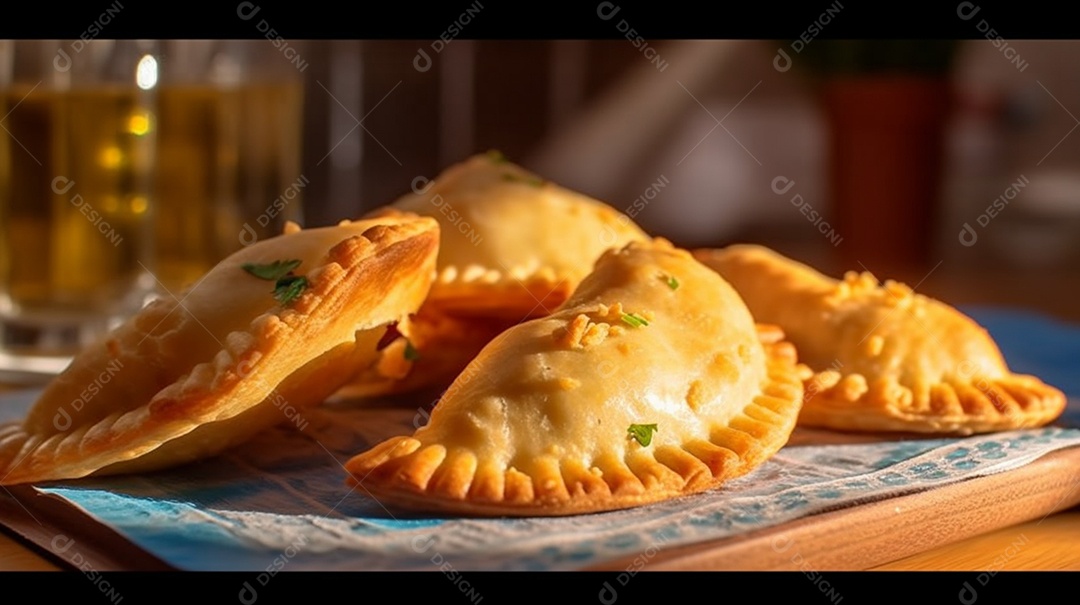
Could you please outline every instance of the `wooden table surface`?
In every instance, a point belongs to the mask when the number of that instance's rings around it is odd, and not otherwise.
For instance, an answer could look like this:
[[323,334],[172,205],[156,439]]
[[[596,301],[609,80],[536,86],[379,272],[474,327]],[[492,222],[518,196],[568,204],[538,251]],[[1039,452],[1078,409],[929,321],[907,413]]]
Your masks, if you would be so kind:
[[[884,571],[923,570],[956,571],[1057,570],[1080,570],[1080,551],[1076,546],[1080,541],[1080,508],[1073,509],[957,542],[873,568]],[[56,562],[44,558],[5,529],[0,532],[0,571],[52,571],[61,569]]]
[[[1068,510],[942,546],[873,568],[879,570],[1003,571],[1008,570],[1080,570],[1080,506]],[[1041,275],[1037,274],[992,275],[952,274],[943,271],[932,275],[920,286],[920,291],[955,304],[999,304],[1041,311],[1080,324],[1080,274]],[[39,571],[61,569],[57,562],[45,558],[4,527],[0,532],[0,571]]]

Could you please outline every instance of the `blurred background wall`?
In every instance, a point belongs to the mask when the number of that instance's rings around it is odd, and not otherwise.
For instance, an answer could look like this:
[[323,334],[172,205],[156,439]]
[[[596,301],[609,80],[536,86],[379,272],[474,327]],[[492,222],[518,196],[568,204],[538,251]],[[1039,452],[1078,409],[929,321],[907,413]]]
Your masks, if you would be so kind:
[[[304,174],[311,180],[305,198],[307,224],[325,224],[394,200],[417,175],[429,176],[473,153],[493,149],[555,181],[605,201],[624,211],[637,203],[636,220],[647,230],[686,246],[721,245],[741,240],[763,242],[837,272],[847,268],[832,252],[853,234],[841,232],[828,187],[828,130],[814,71],[800,68],[801,56],[785,41],[617,41],[304,41],[305,87]],[[1080,126],[1080,41],[958,41],[945,76],[952,94],[943,136],[940,195],[933,199],[927,265],[905,277],[914,282],[940,264],[940,274],[927,282],[931,292],[964,302],[964,279],[980,274],[997,301],[1023,301],[1026,279],[1075,281],[1080,272]],[[1058,313],[1075,314],[1074,305],[1065,300],[1047,303]],[[778,51],[786,49],[796,68],[782,71]]]

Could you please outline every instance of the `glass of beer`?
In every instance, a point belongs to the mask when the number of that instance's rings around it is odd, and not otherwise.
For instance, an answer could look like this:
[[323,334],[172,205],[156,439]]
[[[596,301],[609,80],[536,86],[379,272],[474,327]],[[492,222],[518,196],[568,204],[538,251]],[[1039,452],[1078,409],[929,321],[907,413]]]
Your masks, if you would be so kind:
[[154,105],[157,79],[156,42],[126,40],[20,41],[0,41],[0,182],[0,370],[17,370],[35,356],[62,360],[140,308],[154,290],[151,191],[155,150]]
[[154,191],[156,274],[169,290],[175,293],[189,286],[225,256],[257,240],[281,234],[285,222],[302,220],[302,193],[309,180],[301,173],[302,71],[265,40],[234,41],[220,40],[172,40],[161,43],[161,73],[157,110],[157,162]]

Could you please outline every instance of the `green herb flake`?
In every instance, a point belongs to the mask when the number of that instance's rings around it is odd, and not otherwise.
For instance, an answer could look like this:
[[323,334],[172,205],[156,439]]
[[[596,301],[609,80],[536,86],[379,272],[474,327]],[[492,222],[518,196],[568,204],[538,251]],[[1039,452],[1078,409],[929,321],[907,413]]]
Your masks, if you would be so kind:
[[270,281],[278,280],[284,277],[299,266],[302,260],[281,260],[266,264],[245,263],[241,267],[248,273],[258,278]]
[[406,340],[406,342],[403,356],[406,360],[411,361],[416,361],[420,358],[420,354],[418,350],[412,345],[411,341]]
[[643,317],[635,313],[623,313],[620,319],[625,323],[636,328],[648,326],[650,322]]
[[650,446],[653,435],[658,429],[658,424],[631,424],[628,429],[628,437],[633,439],[638,442],[641,446]]
[[520,182],[538,188],[544,186],[544,180],[538,177],[533,176],[525,177],[510,173],[504,173],[502,177],[504,181],[515,182]]
[[493,149],[494,150],[489,150],[486,154],[489,159],[492,163],[499,164],[507,163],[508,159],[506,157],[501,151]]
[[282,304],[286,305],[292,302],[296,299],[305,291],[309,284],[308,280],[303,276],[290,276],[281,277],[277,280],[273,294],[274,298]]
[[679,288],[680,284],[677,278],[673,276],[669,275],[666,278],[666,282],[669,287],[673,290],[677,290]]

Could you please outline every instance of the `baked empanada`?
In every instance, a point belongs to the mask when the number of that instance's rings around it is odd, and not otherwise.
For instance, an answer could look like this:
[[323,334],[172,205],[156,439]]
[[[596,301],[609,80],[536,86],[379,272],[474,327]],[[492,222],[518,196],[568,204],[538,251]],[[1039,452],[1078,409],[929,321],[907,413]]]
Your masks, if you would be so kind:
[[[400,198],[390,206],[375,210],[370,216],[389,216],[404,211],[437,218],[442,232],[436,277],[430,295],[412,323],[413,331],[387,350],[383,360],[371,371],[359,374],[343,394],[370,396],[404,392],[449,383],[493,336],[525,319],[544,316],[562,304],[605,250],[649,238],[627,216],[596,200],[555,185],[506,160],[499,152],[489,152],[450,167],[418,191]],[[407,344],[416,354],[415,359],[404,361],[400,352]]]
[[258,242],[229,256],[181,296],[156,300],[101,341],[87,348],[47,387],[22,423],[0,427],[0,483],[10,484],[159,469],[215,454],[323,399],[377,357],[376,344],[390,322],[399,321],[418,308],[430,287],[438,245],[438,224],[431,218],[403,215],[303,230],[292,224],[282,236]]
[[758,466],[788,441],[803,397],[793,349],[775,328],[759,332],[741,299],[725,281],[684,252],[661,240],[634,244],[604,254],[570,299],[550,316],[522,323],[501,334],[474,359],[436,405],[427,425],[410,436],[393,437],[348,461],[349,479],[385,504],[470,515],[566,515],[633,507],[711,488]]
[[623,214],[605,204],[552,183],[506,160],[498,151],[472,157],[445,170],[418,192],[407,194],[387,208],[375,210],[373,216],[400,211],[435,217],[440,223],[442,236],[437,264],[438,272],[424,311],[471,316],[502,317],[515,322],[529,316],[546,316],[566,299],[604,251],[634,241],[645,241],[649,237]]
[[951,306],[919,294],[902,284],[888,280],[882,285],[869,273],[848,272],[842,280],[836,280],[760,246],[738,245],[719,250],[700,250],[695,256],[727,279],[741,295],[757,321],[778,324],[797,349],[801,361],[809,366],[800,424],[846,430],[937,432],[967,434],[1039,426],[1049,423],[1063,411],[1066,401],[1063,393],[1032,376],[1011,374],[995,342],[983,328]]

